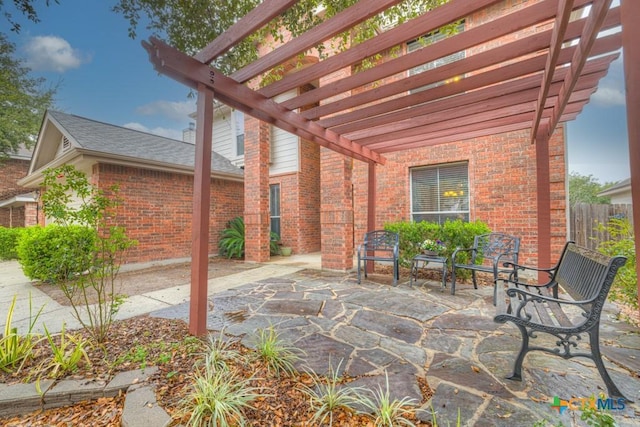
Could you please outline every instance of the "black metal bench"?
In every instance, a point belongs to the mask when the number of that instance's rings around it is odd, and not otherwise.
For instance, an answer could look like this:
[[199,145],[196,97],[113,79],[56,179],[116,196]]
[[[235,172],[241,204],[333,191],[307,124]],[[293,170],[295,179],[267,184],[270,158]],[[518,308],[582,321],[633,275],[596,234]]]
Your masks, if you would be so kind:
[[364,263],[364,271],[365,279],[367,276],[366,261],[387,261],[393,263],[393,285],[396,286],[399,278],[399,233],[383,230],[377,230],[365,233],[363,244],[359,245],[357,250],[358,256],[358,266],[357,279],[359,284],[361,281],[361,262]]
[[[521,371],[524,358],[529,351],[542,351],[568,359],[575,357],[585,357],[593,360],[607,388],[610,397],[624,397],[610,377],[603,363],[599,346],[599,325],[601,312],[613,281],[618,270],[626,261],[626,257],[616,256],[611,258],[594,251],[577,246],[572,242],[567,242],[556,265],[548,269],[541,269],[514,265],[520,271],[530,270],[549,274],[549,281],[542,284],[531,284],[517,281],[512,278],[498,280],[497,314],[494,319],[498,323],[512,322],[519,328],[522,338],[521,348],[515,360],[513,373],[507,378],[520,381],[522,377]],[[552,339],[546,343],[549,347],[529,345],[530,338],[543,340],[544,335],[538,337],[538,332],[550,335]],[[590,353],[579,351],[578,344],[583,343],[582,334],[588,334]],[[572,299],[567,299],[564,294],[560,297],[559,287]]]
[[[518,260],[520,243],[520,238],[515,236],[502,233],[489,233],[474,237],[473,247],[469,248],[457,248],[452,255],[452,279],[451,294],[455,294],[456,278],[456,269],[466,269],[471,270],[474,288],[477,289],[476,272],[493,273],[494,284],[500,273],[505,273],[509,274],[513,273],[513,267],[506,267],[505,263],[517,264]],[[469,253],[468,262],[459,256],[463,251]],[[495,303],[495,291],[494,293],[494,305]]]

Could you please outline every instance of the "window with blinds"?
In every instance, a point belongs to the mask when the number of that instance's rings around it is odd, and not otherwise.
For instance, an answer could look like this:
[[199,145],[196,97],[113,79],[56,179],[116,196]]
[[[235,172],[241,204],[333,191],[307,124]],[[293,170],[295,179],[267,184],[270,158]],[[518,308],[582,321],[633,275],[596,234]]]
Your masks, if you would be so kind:
[[[465,58],[465,51],[463,50],[421,65],[409,70],[409,75],[411,76],[460,60]],[[407,43],[407,52],[409,53],[424,48],[428,48],[428,46],[444,39],[449,36],[449,35],[439,31],[435,31],[420,38]],[[410,92],[417,92],[448,83],[450,81],[440,81],[413,90]],[[464,32],[464,21],[456,27],[456,33]]]
[[424,221],[444,223],[447,219],[469,221],[468,162],[425,167],[410,168],[411,184],[411,217],[413,221]]
[[281,236],[281,221],[280,206],[280,184],[270,184],[270,228],[271,232],[275,233],[279,236]]

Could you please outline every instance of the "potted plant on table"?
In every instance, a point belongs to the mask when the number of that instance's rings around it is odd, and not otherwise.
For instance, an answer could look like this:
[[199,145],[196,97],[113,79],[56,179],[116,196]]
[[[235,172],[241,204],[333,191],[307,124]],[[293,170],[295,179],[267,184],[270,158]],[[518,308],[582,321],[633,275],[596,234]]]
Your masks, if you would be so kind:
[[435,240],[431,239],[426,239],[420,244],[420,248],[423,254],[427,255],[436,256],[442,253],[446,250],[446,247],[442,241],[438,239]]

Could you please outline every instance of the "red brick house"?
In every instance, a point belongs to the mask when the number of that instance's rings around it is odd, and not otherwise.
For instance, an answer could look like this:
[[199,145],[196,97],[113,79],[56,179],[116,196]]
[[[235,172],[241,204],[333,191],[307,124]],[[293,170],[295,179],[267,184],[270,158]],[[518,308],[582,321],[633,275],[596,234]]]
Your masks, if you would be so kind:
[[[264,216],[269,216],[271,230],[279,232],[284,243],[293,247],[294,253],[307,253],[322,250],[323,266],[339,269],[351,269],[350,258],[342,256],[361,243],[365,231],[369,228],[367,207],[372,194],[369,184],[370,165],[336,153],[306,139],[265,123],[222,104],[216,104],[213,124],[213,149],[245,168],[245,214],[248,218],[247,240],[254,243],[247,246],[249,260],[263,261],[269,257],[261,238],[250,233],[252,223],[264,224]],[[375,166],[375,228],[382,228],[386,222],[417,220],[442,221],[447,219],[482,220],[494,230],[521,236],[521,262],[537,264],[538,233],[536,172],[536,146],[531,143],[531,125],[504,127],[507,131],[494,134],[466,132],[470,118],[460,117],[459,137],[452,137],[450,132],[435,130],[430,145],[416,143],[415,148],[385,153],[386,164]],[[558,254],[567,237],[567,179],[564,123],[560,123],[548,142],[549,152],[552,248]],[[381,86],[434,70],[502,45],[517,41],[515,49],[527,44],[541,44],[543,39],[551,36],[552,21],[491,41],[491,46],[477,46],[435,60],[376,82]],[[460,32],[469,31],[500,16],[517,12],[537,1],[503,1],[466,17],[459,27]],[[286,105],[287,100],[344,79],[355,73],[353,67],[320,78],[311,86],[300,87],[277,96],[273,100]],[[402,46],[403,54],[407,55],[421,48],[416,41],[409,41]],[[370,130],[350,132],[346,124],[340,129],[356,140]],[[344,98],[366,92],[370,87],[354,89],[337,97]],[[445,38],[436,33],[426,34],[427,44],[441,41]],[[426,88],[456,84],[455,80],[435,81]],[[398,131],[398,139],[410,139],[412,134]],[[461,65],[463,77],[472,76],[479,71],[465,71]],[[366,119],[372,128],[376,128],[376,117]],[[245,161],[244,152],[259,160]],[[580,27],[575,22],[569,31],[575,33]],[[317,58],[304,57],[310,63],[320,62]],[[533,52],[518,59],[536,58]],[[367,142],[373,147],[376,143],[375,135]],[[268,192],[263,186],[268,179]]]
[[[121,215],[117,222],[126,227],[128,236],[140,243],[129,252],[127,263],[188,258],[191,254],[191,226],[194,159],[194,145],[187,142],[174,140],[56,111],[48,111],[45,115],[31,161],[18,185],[39,191],[43,179],[42,170],[70,163],[86,174],[98,188],[108,188],[116,183],[119,187],[119,196],[122,200]],[[210,228],[209,246],[215,254],[220,233],[229,220],[243,214],[243,171],[218,154],[212,153]],[[41,211],[36,222],[44,225],[47,221]]]

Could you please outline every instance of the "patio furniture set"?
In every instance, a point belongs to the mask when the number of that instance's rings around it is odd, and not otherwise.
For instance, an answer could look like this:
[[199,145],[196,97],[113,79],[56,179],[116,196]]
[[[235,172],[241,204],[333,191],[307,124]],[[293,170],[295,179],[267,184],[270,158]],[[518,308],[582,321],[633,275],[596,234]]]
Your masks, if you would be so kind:
[[[476,272],[492,273],[495,280],[502,273],[518,275],[509,265],[518,264],[520,241],[519,237],[501,233],[489,233],[474,237],[473,247],[467,248],[459,248],[454,251],[451,258],[452,274],[451,294],[455,295],[456,277],[456,269],[466,269],[471,271],[474,288],[477,289],[477,283]],[[358,283],[361,283],[361,271],[364,270],[364,276],[367,277],[366,261],[393,262],[393,285],[396,286],[399,278],[399,234],[394,232],[383,230],[376,230],[365,234],[363,244],[358,247]],[[442,268],[442,289],[446,288],[446,278],[448,259],[436,253],[423,252],[417,255],[412,259],[410,284],[411,288],[417,280],[417,276],[420,268],[424,269],[433,264],[439,264]],[[464,253],[468,253],[468,257],[460,256]]]
[[[474,288],[477,289],[476,272],[493,273],[494,291],[493,301],[496,308],[495,322],[502,323],[511,322],[519,329],[521,336],[521,347],[515,359],[513,372],[507,379],[522,381],[522,365],[527,352],[540,351],[567,359],[582,357],[591,359],[595,364],[605,384],[610,397],[626,399],[608,374],[600,353],[599,330],[601,312],[617,272],[627,262],[624,256],[609,257],[598,252],[581,247],[570,241],[566,243],[557,264],[550,268],[536,268],[518,264],[520,238],[501,233],[491,233],[474,237],[473,248],[457,248],[451,256],[452,276],[451,295],[455,294],[456,268],[471,269]],[[399,238],[397,233],[385,231],[375,231],[366,235],[364,242],[358,249],[358,283],[360,283],[361,261],[393,261],[394,287],[399,277]],[[419,267],[425,268],[429,264],[441,264],[443,276],[441,290],[446,287],[447,258],[434,253],[421,253],[412,259],[410,287],[416,281]],[[548,281],[541,283],[520,277],[526,272],[548,276]],[[461,262],[458,253],[469,252],[469,262]],[[589,352],[577,350],[580,342],[588,342]],[[589,337],[588,341],[582,339],[583,333]],[[529,345],[534,339],[540,345]],[[559,287],[564,292],[560,296]],[[481,258],[484,262],[476,264]],[[543,339],[550,336],[551,341]]]

